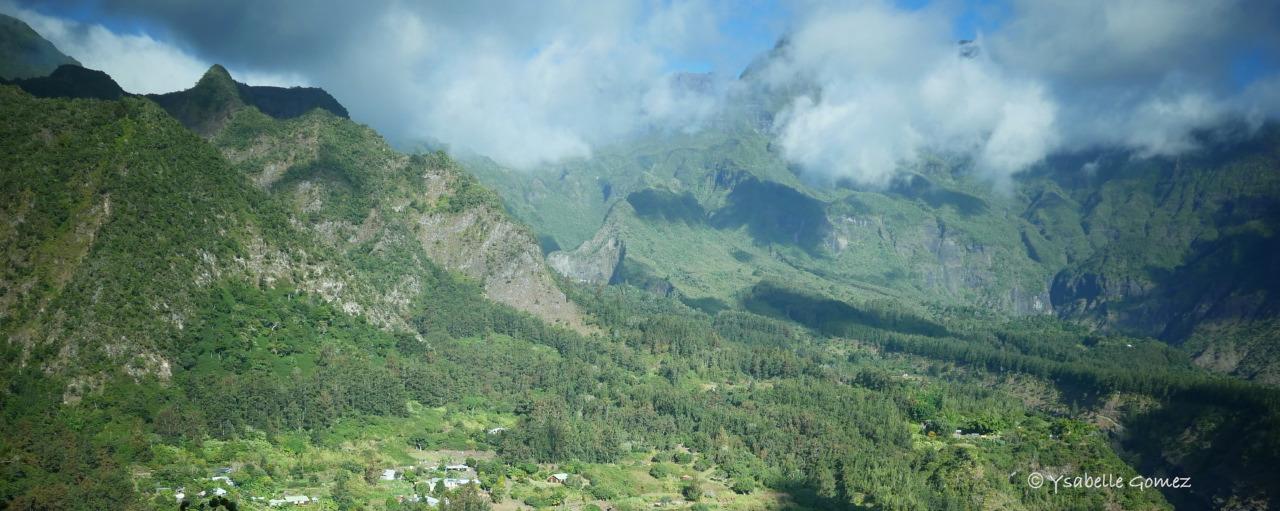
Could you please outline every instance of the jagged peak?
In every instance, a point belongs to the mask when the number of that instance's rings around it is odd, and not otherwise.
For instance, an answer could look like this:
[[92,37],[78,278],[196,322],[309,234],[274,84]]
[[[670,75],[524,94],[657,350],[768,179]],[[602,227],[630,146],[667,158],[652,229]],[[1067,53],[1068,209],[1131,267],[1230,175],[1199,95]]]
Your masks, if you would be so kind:
[[253,86],[235,81],[231,74],[224,66],[216,64],[208,69],[193,88],[184,91],[148,96],[193,130],[207,136],[213,136],[234,112],[247,106],[252,106],[268,116],[279,119],[297,117],[315,109],[321,109],[343,118],[350,117],[345,108],[323,89],[308,87],[296,87],[288,88],[265,86]]

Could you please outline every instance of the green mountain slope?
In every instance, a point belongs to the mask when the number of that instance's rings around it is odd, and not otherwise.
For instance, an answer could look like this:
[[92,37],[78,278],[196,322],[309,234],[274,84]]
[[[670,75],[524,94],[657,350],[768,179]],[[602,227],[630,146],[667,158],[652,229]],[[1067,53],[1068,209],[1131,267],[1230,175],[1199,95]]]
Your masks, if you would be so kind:
[[9,81],[33,96],[48,98],[80,98],[110,100],[119,99],[128,95],[110,76],[103,72],[69,64],[60,66],[49,75],[31,78],[13,80]]
[[[350,476],[384,464],[405,462],[410,445],[479,449],[507,460],[481,469],[491,485],[508,477],[524,502],[540,502],[525,462],[551,463],[592,474],[593,487],[570,491],[585,498],[647,506],[650,484],[690,471],[724,493],[719,502],[763,503],[783,498],[814,510],[858,504],[876,508],[967,506],[990,501],[1007,508],[1043,508],[997,474],[1031,462],[1022,449],[1056,453],[1049,463],[1089,462],[1131,475],[1098,432],[989,395],[978,380],[957,372],[952,382],[906,383],[888,375],[917,371],[909,360],[867,362],[841,354],[866,350],[855,344],[818,345],[804,332],[756,316],[726,313],[714,317],[650,296],[570,288],[606,335],[579,336],[482,297],[491,283],[447,271],[432,261],[466,259],[434,244],[474,243],[503,221],[492,197],[441,157],[396,156],[361,127],[320,110],[281,122],[247,107],[235,113],[210,144],[147,100],[39,99],[7,86],[0,97],[6,228],[0,238],[8,262],[1,286],[4,375],[0,500],[13,509],[169,508],[175,487],[212,488],[206,472],[223,463],[235,467],[236,499],[306,490],[340,507],[381,504],[389,489]],[[998,410],[999,417],[1029,429],[1010,444],[992,443],[979,451],[963,440],[919,434],[920,421],[943,416],[962,424]],[[1077,505],[1164,506],[1158,494],[1119,490],[1071,497]],[[933,393],[968,397],[909,414],[897,403]],[[702,469],[649,461],[677,449],[689,460],[698,455]],[[642,479],[614,475],[625,459],[653,466]],[[512,433],[490,439],[482,431],[490,419],[511,425]],[[438,414],[490,414],[475,426],[456,416],[442,429]],[[289,155],[297,162],[270,180],[262,173]],[[1081,428],[1068,442],[1052,439],[1054,428]],[[422,178],[430,185],[413,197],[400,195]],[[506,250],[525,251],[509,239],[499,244]],[[484,249],[488,235],[462,250]],[[452,228],[490,223],[484,231]],[[374,445],[373,453],[349,446]]]
[[48,75],[61,65],[80,65],[76,60],[62,53],[52,44],[37,33],[23,21],[0,13],[0,79],[14,79],[39,77]]
[[[477,280],[490,298],[541,317],[551,323],[584,328],[579,311],[558,288],[527,228],[509,219],[494,196],[442,154],[411,157],[394,152],[378,134],[320,106],[295,118],[275,119],[252,107],[215,107],[209,115],[226,119],[211,141],[255,186],[287,203],[293,224],[304,227],[331,249],[360,258],[369,252],[393,254],[418,250],[436,263]],[[395,281],[405,285],[400,300],[416,295],[411,269],[387,265],[380,270],[386,286]],[[219,96],[212,78],[220,69],[216,68],[185,95],[212,97]],[[169,102],[170,111],[193,112],[187,103]],[[229,105],[244,105],[233,95]]]
[[248,85],[234,81],[227,70],[220,65],[213,65],[202,77],[192,89],[164,94],[152,94],[147,96],[164,108],[185,125],[198,133],[207,136],[213,136],[233,114],[247,106],[253,106],[259,111],[275,118],[286,119],[300,116],[314,109],[321,109],[343,118],[349,117],[346,109],[322,89],[306,87],[286,88]]
[[[0,84],[0,296],[0,503],[4,509],[174,509],[182,499],[199,506],[219,487],[244,510],[285,495],[315,496],[321,509],[421,509],[398,498],[429,493],[469,508],[514,507],[789,509],[1154,509],[1276,502],[1280,397],[1272,390],[1202,371],[1185,353],[1158,342],[1094,332],[1042,315],[1015,316],[1019,278],[1049,286],[1053,273],[1018,260],[1049,261],[1050,247],[1077,232],[1032,229],[1049,209],[997,226],[991,220],[1028,209],[1023,199],[989,195],[941,161],[885,192],[808,185],[790,172],[758,133],[736,143],[716,134],[656,138],[642,153],[658,155],[670,144],[690,144],[678,157],[618,159],[610,186],[594,185],[600,198],[562,206],[566,212],[598,211],[604,226],[555,223],[586,241],[580,250],[554,252],[549,263],[570,277],[553,279],[530,229],[508,217],[497,196],[442,153],[409,156],[395,152],[376,133],[327,108],[324,92],[278,89],[266,105],[216,66],[193,89],[155,99],[41,98]],[[1026,485],[1028,474],[1110,474],[1127,481],[1141,474],[1191,475],[1196,488],[1189,493],[1114,487],[1055,493]],[[1228,253],[1253,258],[1269,247],[1256,224],[1246,222],[1207,245],[1195,264],[1171,267],[1181,276],[1215,272]],[[423,488],[424,481],[457,473],[439,466],[465,462],[478,483],[458,489]],[[553,187],[586,191],[591,181],[570,172]],[[969,297],[997,305],[1006,312],[956,306]],[[1090,246],[1062,264],[1087,260],[1103,249]],[[1233,283],[1270,274],[1241,272]],[[404,478],[380,479],[388,468]]]
[[[1187,348],[1204,366],[1272,383],[1280,381],[1280,360],[1274,347],[1276,300],[1268,248],[1274,241],[1279,139],[1275,127],[1205,142],[1212,150],[1179,158],[1135,159],[1121,152],[1059,156],[1017,177],[1009,193],[971,175],[965,159],[927,158],[882,189],[857,187],[843,182],[813,182],[789,168],[765,129],[753,128],[758,118],[749,96],[734,99],[745,103],[698,133],[654,135],[600,150],[595,157],[522,172],[506,171],[485,160],[467,162],[480,179],[501,193],[510,210],[540,234],[544,248],[565,276],[601,283],[631,280],[659,291],[674,290],[691,302],[719,308],[736,306],[761,279],[779,279],[849,301],[893,300],[913,308],[980,307],[1011,316],[1053,314],[1108,331],[1153,337]],[[624,247],[601,254],[594,246]]]

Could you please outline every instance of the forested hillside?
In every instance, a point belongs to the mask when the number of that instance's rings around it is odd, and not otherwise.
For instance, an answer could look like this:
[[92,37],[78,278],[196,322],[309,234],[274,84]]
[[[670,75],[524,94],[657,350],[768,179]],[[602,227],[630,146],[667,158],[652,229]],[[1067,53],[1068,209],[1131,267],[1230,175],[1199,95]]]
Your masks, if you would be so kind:
[[[512,418],[511,432],[467,446],[489,446],[511,466],[518,462],[614,464],[630,454],[682,446],[702,455],[745,492],[758,483],[814,498],[900,508],[1022,499],[1006,478],[977,478],[964,467],[991,466],[990,474],[1030,460],[1004,448],[978,457],[961,444],[917,451],[921,416],[908,416],[909,396],[933,387],[863,363],[856,344],[816,343],[794,328],[734,312],[711,318],[674,303],[622,292],[578,291],[604,333],[585,337],[484,299],[481,283],[437,267],[415,236],[386,234],[360,242],[312,226],[364,219],[358,194],[324,208],[311,207],[309,219],[290,218],[299,196],[266,194],[208,144],[144,99],[113,101],[39,99],[5,88],[6,193],[14,222],[4,241],[11,265],[5,278],[6,381],[6,502],[12,508],[102,508],[118,503],[143,506],[151,492],[129,489],[186,485],[199,464],[173,457],[211,442],[257,439],[280,443],[293,431],[310,431],[315,449],[337,449],[323,436],[349,419],[374,416],[410,421],[415,406],[465,408]],[[1031,420],[1037,413],[1007,406],[961,384],[944,386],[947,393],[975,393],[928,415],[947,413],[958,420],[997,412],[1005,420]],[[1094,461],[1128,471],[1106,447],[1104,438],[1081,424]],[[343,481],[342,466],[296,470],[299,483]],[[270,474],[272,462],[223,453],[207,463],[250,463]],[[1120,491],[1085,498],[1148,500],[1154,495]],[[237,119],[220,135],[228,147],[236,147]],[[291,476],[278,473],[279,483],[259,483],[264,490],[291,486]],[[391,441],[387,455],[409,448]],[[1047,435],[1016,442],[1049,442]],[[414,288],[395,288],[412,276]]]
[[[250,87],[215,65],[189,90],[151,96],[85,94],[118,87],[106,74],[65,65],[50,75],[0,85],[0,367],[0,509],[262,509],[301,502],[318,509],[580,509],[886,510],[1267,509],[1280,502],[1280,392],[1225,372],[1266,379],[1275,272],[1271,261],[1274,132],[1200,160],[1118,162],[1092,177],[1092,194],[1054,162],[1026,175],[1013,195],[1000,195],[962,173],[963,162],[938,158],[885,190],[812,186],[783,164],[763,133],[734,123],[698,133],[667,134],[550,174],[507,174],[492,164],[460,165],[444,152],[401,154],[322,89]],[[1191,489],[1124,486],[1052,489],[1028,484],[1034,477],[1087,474],[1133,479],[1191,477]],[[1206,356],[1231,359],[1206,328],[1239,329],[1236,366],[1205,370]],[[1157,320],[1162,339],[1124,333],[1150,328]],[[1160,236],[1161,250],[1136,250]]]
[[[1280,381],[1275,343],[1278,308],[1274,248],[1280,180],[1280,128],[1231,123],[1201,137],[1205,150],[1178,157],[1142,157],[1117,149],[1055,156],[999,186],[973,173],[973,161],[957,155],[936,154],[909,168],[882,188],[805,175],[788,163],[774,141],[770,119],[795,91],[776,91],[754,83],[747,72],[740,95],[710,126],[693,133],[657,132],[605,148],[591,157],[525,171],[511,171],[482,158],[469,159],[466,165],[502,195],[512,213],[532,226],[561,273],[581,280],[627,282],[678,295],[711,310],[737,306],[762,277],[793,281],[841,300],[898,302],[903,307],[981,306],[1012,317],[1050,314],[1106,332],[1156,338],[1186,350],[1202,367],[1273,384]],[[606,244],[625,249],[599,251]]]

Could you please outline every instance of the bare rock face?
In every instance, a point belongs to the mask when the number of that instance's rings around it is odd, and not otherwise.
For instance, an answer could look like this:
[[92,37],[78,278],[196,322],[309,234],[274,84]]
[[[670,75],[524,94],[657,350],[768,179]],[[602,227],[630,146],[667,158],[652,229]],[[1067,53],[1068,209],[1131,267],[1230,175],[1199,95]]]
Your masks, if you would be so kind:
[[570,252],[564,251],[556,251],[547,256],[547,263],[561,275],[579,282],[600,285],[612,282],[625,256],[625,246],[614,226],[609,223],[600,229],[593,238],[584,242],[576,249]]
[[541,257],[540,249],[530,233],[498,211],[482,206],[455,213],[428,213],[418,217],[416,232],[424,250],[432,260],[445,267],[457,271],[482,282],[486,296],[493,300],[530,313],[552,323],[575,328],[582,328],[579,310],[556,285]]
[[[477,201],[460,206],[459,189],[467,179],[446,161],[435,162],[394,152],[374,131],[337,116],[314,114],[286,121],[268,120],[256,112],[244,111],[244,119],[275,123],[277,129],[253,135],[246,144],[217,138],[224,155],[264,191],[285,197],[293,210],[293,223],[312,232],[321,243],[341,252],[372,243],[378,253],[419,254],[446,269],[458,272],[480,283],[487,298],[537,316],[547,322],[582,330],[581,312],[558,287],[530,230],[510,218],[496,202]],[[402,284],[391,289],[362,289],[342,295],[354,295],[360,313],[372,318],[406,316],[410,298],[420,291],[419,271],[426,271],[425,261],[400,269]],[[369,208],[362,220],[337,212],[345,210],[355,202]],[[351,162],[325,161],[324,153],[350,152]],[[402,326],[392,320],[390,326]]]

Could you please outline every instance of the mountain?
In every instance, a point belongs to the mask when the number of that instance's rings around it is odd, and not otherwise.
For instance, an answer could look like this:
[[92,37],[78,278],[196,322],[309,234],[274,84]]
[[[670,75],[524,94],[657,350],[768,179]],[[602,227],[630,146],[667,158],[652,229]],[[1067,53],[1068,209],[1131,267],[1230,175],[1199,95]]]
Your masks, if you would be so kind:
[[[694,133],[652,133],[596,150],[592,157],[514,172],[483,158],[469,158],[464,165],[501,195],[508,209],[534,229],[553,268],[570,280],[608,287],[639,288],[715,316],[743,311],[805,326],[822,334],[880,346],[887,351],[1046,376],[1065,389],[1095,386],[1065,375],[1123,364],[1111,381],[1165,372],[1175,387],[1204,376],[1195,368],[1226,375],[1229,387],[1248,379],[1272,390],[1280,381],[1280,282],[1276,255],[1280,192],[1280,126],[1229,122],[1198,134],[1200,150],[1174,157],[1145,157],[1112,147],[1057,155],[1015,176],[1008,190],[1000,190],[974,174],[968,157],[928,154],[881,188],[816,178],[789,164],[773,140],[773,118],[800,89],[779,90],[757,80],[770,59],[788,50],[785,41],[747,70],[726,111]],[[1164,493],[1177,508],[1266,508],[1276,501],[1253,490],[1270,484],[1238,463],[1273,456],[1244,454],[1267,449],[1276,407],[1259,402],[1243,406],[1224,395],[1204,401],[1181,391],[1156,391],[1161,404],[1115,406],[1129,388],[1143,393],[1166,384],[1111,385],[1068,399],[1104,424],[1114,446],[1145,473],[1188,474],[1201,484],[1196,491]],[[1126,338],[1113,353],[1076,359],[1076,351],[1100,338]],[[1074,334],[1002,333],[999,325],[1056,325]],[[1047,368],[1022,356],[1083,363],[1079,369]],[[885,342],[879,328],[913,337]],[[1162,343],[1160,354],[1130,351]]]
[[[1103,169],[1082,183],[1065,160],[1028,174],[1015,194],[999,195],[966,175],[963,161],[934,158],[885,190],[811,184],[784,163],[759,125],[764,100],[698,134],[655,133],[636,144],[532,175],[505,174],[489,161],[472,162],[479,179],[445,153],[401,154],[318,89],[254,89],[215,65],[191,90],[156,96],[91,96],[105,81],[99,73],[70,67],[53,79],[0,86],[0,338],[0,509],[99,509],[248,508],[301,497],[324,509],[423,509],[426,492],[465,509],[529,507],[854,510],[1267,508],[1278,501],[1280,392],[1198,367],[1187,350],[1085,324],[1142,313],[1092,299],[1091,286],[1130,294],[1168,284],[1163,275],[1121,272],[1161,263],[1194,301],[1173,293],[1161,310],[1203,312],[1204,321],[1269,315],[1267,294],[1271,269],[1235,264],[1268,256],[1267,206],[1270,160],[1265,137],[1182,166],[1088,154]],[[1190,476],[1193,490],[1110,487],[1056,492],[1026,484],[1031,474],[1068,475],[1086,471],[1118,478]],[[1081,297],[1067,322],[1036,301],[1045,293]],[[1151,232],[1166,236],[1162,254],[1141,253],[1132,246]],[[1182,169],[1230,169],[1227,180],[1187,179]],[[1199,255],[1180,260],[1167,254],[1184,245]],[[447,488],[461,473],[476,483]]]
[[192,89],[166,98],[161,104],[180,118],[202,110],[210,117],[193,119],[188,124],[198,131],[220,124],[220,130],[211,136],[214,146],[259,188],[285,200],[297,225],[305,226],[336,251],[355,251],[372,242],[381,247],[389,243],[413,243],[433,261],[481,282],[487,297],[534,314],[550,322],[582,328],[580,313],[557,287],[529,230],[508,218],[496,197],[441,154],[411,157],[394,152],[378,134],[345,118],[345,109],[322,102],[302,116],[271,116],[270,111],[280,112],[328,94],[302,89],[272,90],[277,103],[266,112],[234,95],[225,107],[207,109],[195,98],[212,98],[231,90],[223,68],[216,66]]
[[[967,477],[962,495],[929,488],[925,480],[988,464],[952,447],[912,478],[912,490],[887,490],[884,481],[912,472],[911,432],[890,396],[867,388],[830,386],[818,396],[798,378],[821,367],[802,351],[807,335],[761,317],[725,315],[714,319],[671,302],[624,294],[593,298],[592,290],[569,287],[576,302],[561,301],[529,231],[507,219],[493,196],[442,154],[408,156],[395,153],[372,131],[320,108],[282,121],[248,106],[235,108],[210,138],[194,133],[154,102],[134,96],[111,100],[37,98],[11,86],[0,86],[0,189],[5,227],[0,234],[6,265],[0,279],[3,430],[0,500],[13,509],[167,508],[175,502],[172,488],[212,488],[203,472],[229,463],[241,500],[309,484],[327,502],[381,502],[380,490],[347,476],[407,456],[408,445],[488,450],[514,461],[482,466],[486,477],[510,470],[520,492],[537,490],[513,476],[523,460],[565,464],[588,459],[593,487],[576,491],[602,501],[644,502],[638,486],[616,468],[624,456],[650,458],[684,444],[675,459],[701,459],[698,478],[720,469],[733,479],[704,483],[733,500],[773,499],[767,492],[752,496],[757,480],[781,487],[804,474],[791,464],[820,463],[824,480],[863,501],[935,503],[990,494],[1012,499],[1000,483]],[[820,421],[810,440],[838,449],[818,457],[792,445],[796,420]],[[1080,436],[1096,463],[1129,471],[1095,436]],[[1158,495],[1123,492],[1084,499],[1161,504]],[[353,435],[395,454],[348,451],[337,435]],[[572,327],[591,314],[587,337],[549,324],[502,302]],[[786,457],[767,464],[742,443],[747,437]],[[799,489],[795,497],[823,509],[838,495]],[[1036,422],[1033,443],[1053,451],[1049,422]],[[749,373],[781,385],[746,392]],[[708,394],[705,385],[721,379],[741,390]],[[493,439],[483,431],[494,420],[512,432]],[[277,448],[324,454],[306,463]],[[785,405],[801,395],[823,410]],[[980,387],[966,383],[951,390],[976,397]],[[869,452],[882,453],[854,469],[855,458]],[[696,470],[654,462],[660,472]],[[392,427],[356,427],[365,420]],[[753,433],[761,420],[773,426]]]
[[0,78],[5,79],[35,78],[48,75],[61,65],[81,65],[78,61],[62,53],[52,44],[42,37],[23,21],[0,13]]
[[[116,467],[136,460],[116,437],[92,439],[70,425],[83,419],[101,429],[104,418],[80,415],[101,405],[117,418],[128,395],[147,395],[145,416],[177,428],[152,430],[175,439],[201,439],[182,429],[192,427],[224,438],[246,420],[264,427],[260,391],[288,384],[302,402],[330,402],[329,408],[295,413],[292,424],[318,426],[352,414],[397,415],[405,406],[380,399],[404,399],[404,383],[369,358],[397,344],[405,354],[445,349],[458,353],[454,338],[482,333],[494,321],[511,333],[533,328],[544,340],[558,338],[539,319],[486,299],[487,295],[565,326],[584,329],[580,313],[551,278],[531,234],[505,217],[492,195],[479,188],[445,156],[413,157],[396,154],[373,132],[321,107],[287,120],[273,119],[250,103],[204,111],[219,122],[187,116],[195,127],[225,126],[210,143],[148,99],[126,96],[112,100],[37,98],[13,86],[0,86],[2,159],[0,216],[8,219],[0,236],[6,263],[0,280],[0,332],[6,340],[0,370],[12,385],[0,393],[5,408],[5,455],[35,461],[6,465],[0,499],[10,508],[99,509],[134,500]],[[56,437],[85,448],[86,461],[29,450],[39,438]],[[409,372],[425,393],[456,380],[418,368]],[[73,490],[62,486],[61,474],[81,473],[82,483]],[[205,79],[186,97],[213,98]],[[71,71],[57,79],[86,78],[97,84],[97,74]],[[199,110],[172,101],[168,104],[189,115]],[[223,398],[258,403],[250,407],[225,403]],[[52,488],[48,494],[26,493],[25,488]],[[338,350],[319,361],[322,350]],[[313,373],[317,363],[330,369]]]
[[67,64],[60,66],[47,76],[13,80],[9,81],[33,96],[45,98],[78,98],[108,100],[117,100],[129,95],[105,72],[83,68],[77,65]]
[[[1051,314],[1101,331],[1156,338],[1186,350],[1203,366],[1263,382],[1280,383],[1280,351],[1275,350],[1277,299],[1272,256],[1280,187],[1272,170],[1280,166],[1280,128],[1269,125],[1255,131],[1231,124],[1205,136],[1205,151],[1174,158],[1138,158],[1118,149],[1057,156],[1015,177],[1012,193],[1001,192],[968,172],[971,162],[958,156],[932,155],[904,171],[885,188],[811,179],[788,164],[772,140],[772,127],[759,127],[762,106],[783,104],[772,95],[787,94],[751,80],[766,66],[756,62],[744,75],[743,98],[730,98],[731,109],[700,132],[656,134],[602,149],[591,159],[570,161],[527,172],[509,172],[488,160],[472,159],[467,166],[502,195],[512,213],[534,227],[552,261],[602,257],[556,268],[616,267],[666,282],[687,301],[719,308],[736,307],[762,279],[783,279],[848,302],[888,300],[923,309],[974,307],[994,310],[1010,317]],[[626,280],[600,272],[564,271],[567,276],[599,283]],[[602,237],[627,249],[619,262],[616,249],[599,253]],[[787,49],[781,42],[771,55]]]
[[281,88],[277,87],[251,86],[233,80],[227,70],[220,65],[213,65],[202,77],[193,88],[183,91],[161,94],[152,94],[147,97],[154,101],[189,128],[205,136],[213,136],[231,116],[247,106],[253,106],[260,112],[277,119],[287,119],[300,116],[314,109],[322,109],[342,118],[348,118],[347,110],[323,89],[304,87]]

